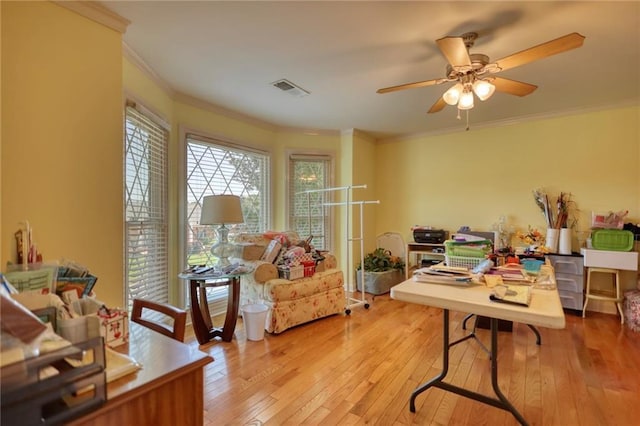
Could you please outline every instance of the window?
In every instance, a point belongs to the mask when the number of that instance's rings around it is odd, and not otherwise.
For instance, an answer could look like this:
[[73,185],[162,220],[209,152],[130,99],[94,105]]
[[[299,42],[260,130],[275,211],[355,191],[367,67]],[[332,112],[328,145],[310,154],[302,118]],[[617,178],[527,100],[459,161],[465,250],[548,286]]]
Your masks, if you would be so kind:
[[126,106],[125,113],[125,228],[126,284],[125,291],[130,311],[133,298],[144,298],[163,303],[168,302],[168,235],[167,212],[167,159],[168,133],[165,128],[151,119],[144,109],[131,103]]
[[[240,197],[245,223],[226,226],[230,229],[229,240],[233,241],[233,235],[242,232],[262,232],[267,230],[270,220],[270,194],[269,190],[270,180],[269,155],[264,152],[192,134],[186,134],[186,218],[184,231],[186,252],[185,265],[213,264],[215,260],[210,253],[211,246],[217,242],[216,226],[199,225],[202,198],[207,195],[232,194]],[[212,312],[220,312],[224,309],[227,287],[210,288],[208,296]]]
[[291,154],[289,158],[289,218],[289,229],[297,231],[300,236],[313,236],[312,244],[319,249],[331,249],[332,222],[329,208],[323,204],[330,200],[331,192],[317,191],[331,187],[332,173],[332,158],[327,155],[313,155]]

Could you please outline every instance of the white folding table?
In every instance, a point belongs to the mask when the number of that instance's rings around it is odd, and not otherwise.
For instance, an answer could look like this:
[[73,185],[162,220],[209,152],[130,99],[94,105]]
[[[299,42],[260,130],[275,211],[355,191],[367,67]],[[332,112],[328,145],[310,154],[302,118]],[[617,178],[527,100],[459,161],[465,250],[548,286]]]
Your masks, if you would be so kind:
[[[397,300],[440,308],[444,309],[443,316],[443,367],[441,373],[412,392],[410,400],[410,411],[415,412],[415,398],[430,387],[436,387],[509,411],[523,425],[527,425],[526,421],[501,391],[498,385],[498,338],[498,319],[523,323],[528,325],[560,329],[565,327],[565,318],[557,290],[539,289],[532,289],[531,304],[527,307],[496,302],[489,300],[491,290],[484,285],[472,284],[465,286],[419,282],[410,279],[391,288],[391,297]],[[497,397],[495,398],[444,382],[449,366],[449,351],[452,346],[467,339],[468,335],[450,344],[449,339],[449,310],[478,314],[490,318],[491,345],[490,354],[492,387]]]

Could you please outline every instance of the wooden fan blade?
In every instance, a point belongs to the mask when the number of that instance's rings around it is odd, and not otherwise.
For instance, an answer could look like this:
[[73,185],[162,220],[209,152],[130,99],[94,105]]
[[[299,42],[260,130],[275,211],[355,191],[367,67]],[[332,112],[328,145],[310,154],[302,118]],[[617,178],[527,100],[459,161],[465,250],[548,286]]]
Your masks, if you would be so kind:
[[522,97],[530,94],[537,89],[537,86],[531,84],[508,79],[496,77],[491,78],[493,79],[487,79],[494,85],[496,90],[505,93]]
[[582,47],[585,37],[575,32],[564,36],[519,52],[498,60],[495,63],[500,71],[516,67],[541,59],[576,48]]
[[445,37],[435,41],[449,63],[453,67],[471,67],[471,60],[462,37]]
[[433,79],[431,80],[421,81],[417,82],[404,84],[396,86],[389,87],[378,89],[376,92],[382,94],[406,89],[424,87],[443,83],[449,80],[445,79]]
[[432,106],[429,110],[428,113],[435,113],[440,111],[447,105],[443,98],[441,96]]

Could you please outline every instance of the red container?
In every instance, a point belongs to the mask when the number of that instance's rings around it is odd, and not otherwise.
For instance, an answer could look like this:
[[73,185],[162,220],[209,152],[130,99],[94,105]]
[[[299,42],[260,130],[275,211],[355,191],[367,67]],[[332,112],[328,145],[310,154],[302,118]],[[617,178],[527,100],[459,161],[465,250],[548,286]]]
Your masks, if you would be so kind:
[[315,262],[313,261],[304,261],[300,263],[303,265],[304,269],[304,277],[310,277],[314,275],[315,271]]

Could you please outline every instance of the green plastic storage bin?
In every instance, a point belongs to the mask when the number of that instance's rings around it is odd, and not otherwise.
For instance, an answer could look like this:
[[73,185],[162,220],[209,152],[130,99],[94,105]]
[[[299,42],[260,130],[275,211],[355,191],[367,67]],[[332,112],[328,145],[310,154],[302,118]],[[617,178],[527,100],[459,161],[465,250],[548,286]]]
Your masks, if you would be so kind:
[[592,236],[591,236],[593,248],[600,250],[621,251],[631,251],[633,247],[634,235],[631,231],[614,229],[598,229],[592,231]]

